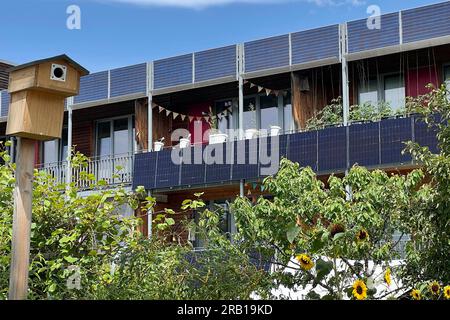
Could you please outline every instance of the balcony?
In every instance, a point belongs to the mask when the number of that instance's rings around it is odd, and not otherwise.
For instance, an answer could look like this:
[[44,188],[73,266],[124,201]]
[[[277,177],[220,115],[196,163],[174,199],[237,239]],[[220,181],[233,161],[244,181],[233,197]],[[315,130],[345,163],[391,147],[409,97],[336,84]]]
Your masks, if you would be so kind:
[[[133,176],[133,160],[134,156],[130,153],[123,154],[89,158],[85,166],[77,167],[72,168],[72,180],[80,190],[88,190],[93,189],[96,183],[103,180],[108,186],[127,185],[131,185]],[[38,169],[46,172],[52,176],[56,182],[63,184],[67,182],[67,161],[54,163],[38,165]],[[84,178],[87,174],[90,178],[88,179]]]
[[[309,166],[319,175],[343,172],[355,164],[372,168],[392,169],[410,167],[416,165],[410,155],[401,153],[405,147],[404,142],[414,141],[424,146],[428,146],[432,152],[437,153],[436,131],[430,129],[416,116],[399,118],[389,118],[376,122],[352,123],[349,127],[337,126],[314,131],[300,132],[278,136],[279,149],[275,150],[275,158],[285,157],[305,167]],[[142,186],[149,190],[198,187],[224,183],[235,183],[241,180],[255,181],[268,175],[263,170],[268,166],[262,161],[271,154],[273,140],[262,137],[257,139],[236,141],[217,145],[200,145],[178,150],[174,149],[167,149],[157,152],[135,154],[133,187]],[[222,153],[224,161],[220,163],[213,163],[214,148]],[[181,159],[172,160],[174,150],[181,154]]]

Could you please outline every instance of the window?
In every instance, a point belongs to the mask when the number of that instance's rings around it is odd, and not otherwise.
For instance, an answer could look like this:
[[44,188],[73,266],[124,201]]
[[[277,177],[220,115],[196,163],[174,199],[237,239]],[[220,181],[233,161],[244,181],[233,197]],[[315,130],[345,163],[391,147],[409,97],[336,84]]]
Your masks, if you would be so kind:
[[43,155],[43,162],[45,165],[54,164],[58,162],[64,161],[67,159],[68,151],[68,132],[67,128],[63,128],[61,139],[57,139],[49,141],[45,141],[42,146],[43,146],[42,157]]
[[388,74],[380,76],[380,86],[375,78],[359,84],[359,94],[358,98],[359,104],[369,103],[372,105],[377,106],[379,102],[383,101],[389,104],[394,111],[403,107],[405,103],[405,86],[403,77],[399,74]]
[[375,80],[370,80],[365,83],[360,83],[359,90],[359,104],[362,104],[369,103],[373,105],[377,105],[379,100],[377,81]]
[[444,68],[444,80],[447,90],[450,90],[450,65],[446,65]]
[[129,116],[127,117],[108,120],[103,120],[98,122],[96,128],[96,156],[122,155],[128,153],[133,153],[135,146],[133,135],[134,135],[134,116]]
[[290,132],[294,132],[296,129],[295,123],[292,111],[291,96],[290,92],[289,91],[287,95],[283,97],[283,131],[287,133]]
[[274,95],[270,95],[268,96],[260,96],[260,129],[267,130],[267,132],[270,132],[270,126],[278,126],[280,121],[278,115],[278,97]]

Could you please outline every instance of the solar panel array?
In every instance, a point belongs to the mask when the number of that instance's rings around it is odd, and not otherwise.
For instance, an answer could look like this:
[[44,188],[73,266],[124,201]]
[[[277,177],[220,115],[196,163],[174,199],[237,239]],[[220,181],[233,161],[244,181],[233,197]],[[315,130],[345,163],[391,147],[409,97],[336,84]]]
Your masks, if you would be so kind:
[[298,162],[302,167],[310,167],[319,174],[323,174],[343,172],[355,164],[370,167],[385,167],[406,165],[412,163],[412,158],[407,154],[402,154],[406,141],[415,141],[424,146],[428,146],[432,152],[437,152],[436,129],[430,129],[417,116],[405,118],[385,119],[379,122],[354,124],[348,127],[336,127],[315,131],[297,133],[279,136],[278,141],[264,138],[238,141],[216,145],[198,146],[185,149],[175,149],[174,157],[171,150],[167,149],[159,152],[140,154],[135,157],[134,186],[142,185],[149,189],[160,188],[182,187],[238,181],[242,179],[247,180],[255,180],[268,175],[263,169],[271,168],[271,164],[268,160],[275,153],[274,163],[277,171],[279,163],[275,160],[285,157],[294,162]]

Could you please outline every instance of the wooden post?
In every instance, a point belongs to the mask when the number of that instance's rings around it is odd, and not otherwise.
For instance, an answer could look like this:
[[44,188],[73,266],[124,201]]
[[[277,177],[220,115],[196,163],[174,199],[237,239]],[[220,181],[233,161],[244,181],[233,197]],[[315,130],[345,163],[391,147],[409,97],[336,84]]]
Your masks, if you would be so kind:
[[27,299],[29,264],[30,240],[32,213],[32,187],[35,156],[35,140],[23,138],[18,138],[16,169],[16,181],[14,197],[15,197],[13,223],[12,248],[11,253],[12,257],[10,273],[9,300],[22,300]]

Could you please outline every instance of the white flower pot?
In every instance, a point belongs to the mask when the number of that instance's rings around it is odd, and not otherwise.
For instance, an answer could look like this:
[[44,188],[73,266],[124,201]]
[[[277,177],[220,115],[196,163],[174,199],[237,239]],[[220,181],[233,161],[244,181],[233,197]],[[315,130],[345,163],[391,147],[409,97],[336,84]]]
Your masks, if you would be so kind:
[[180,141],[180,148],[186,148],[190,146],[190,139],[185,138],[181,138]]
[[161,142],[157,141],[159,142],[154,142],[154,150],[155,152],[160,151],[163,149],[164,145],[164,144],[165,143]]
[[245,139],[252,139],[257,137],[258,130],[256,129],[246,129],[245,132]]
[[229,135],[221,133],[216,133],[218,134],[210,134],[209,139],[209,144],[214,144],[225,143],[227,140]]
[[281,127],[277,126],[270,126],[270,135],[273,136],[278,136],[281,130]]

